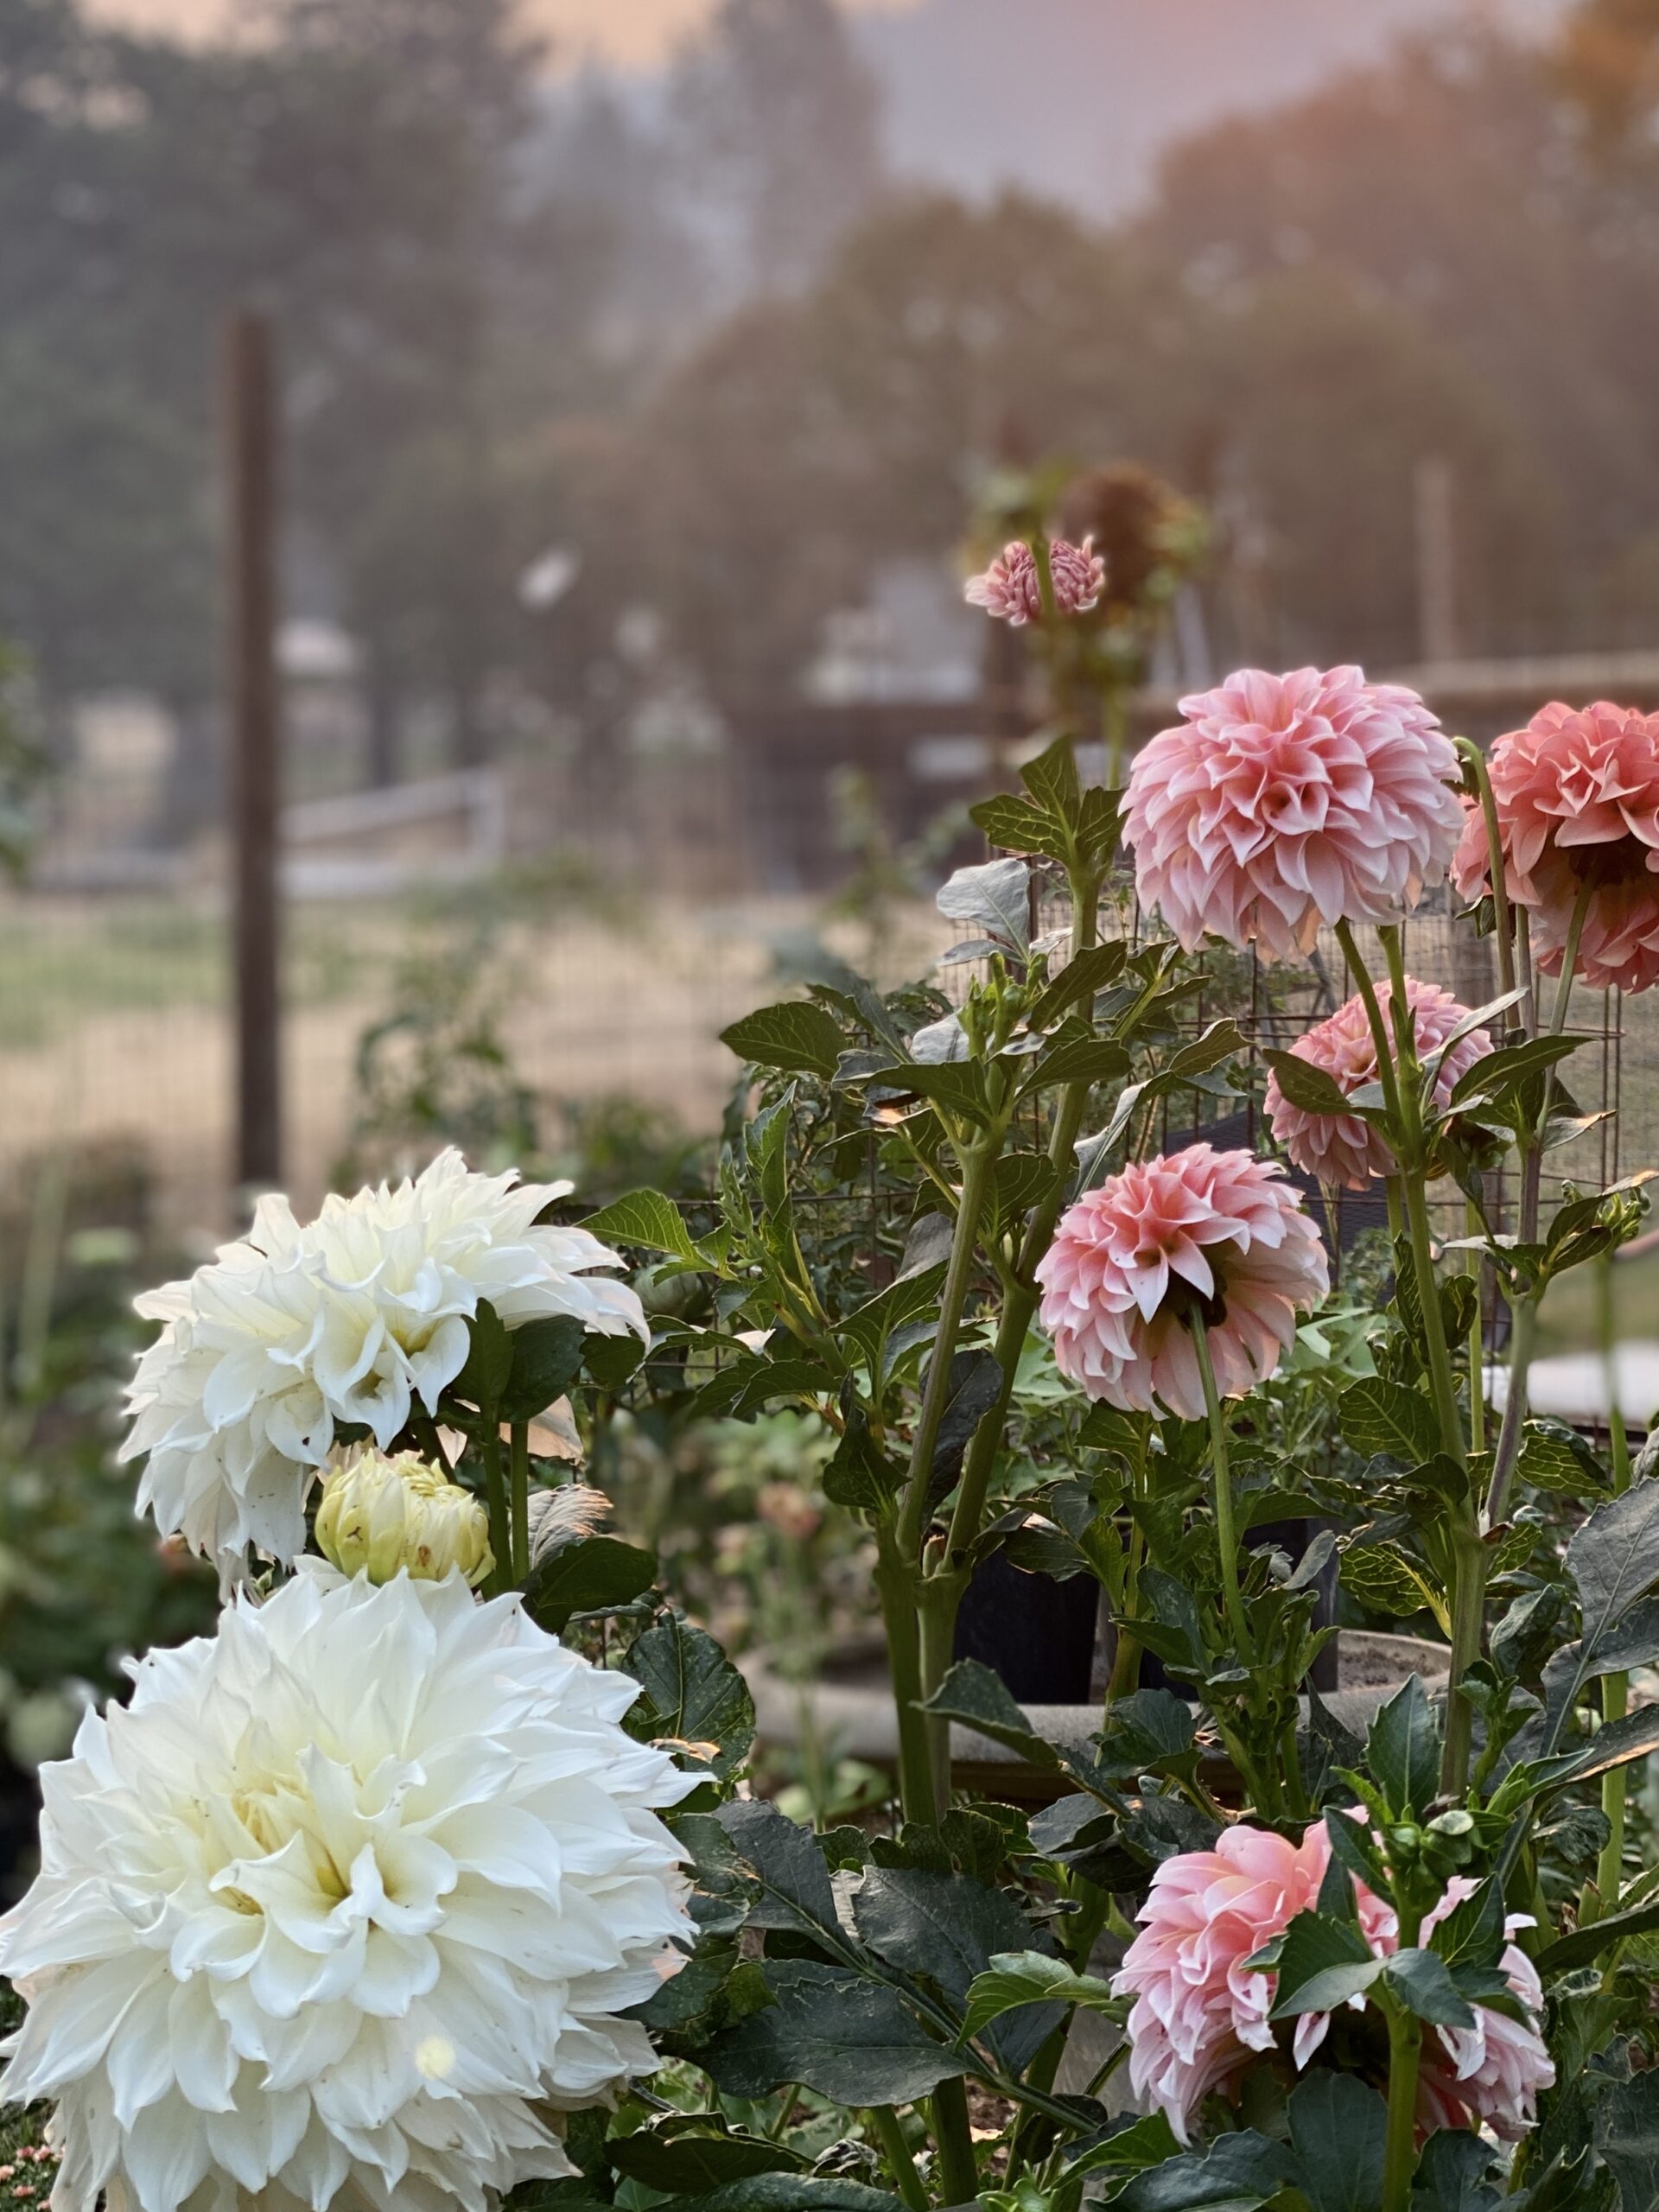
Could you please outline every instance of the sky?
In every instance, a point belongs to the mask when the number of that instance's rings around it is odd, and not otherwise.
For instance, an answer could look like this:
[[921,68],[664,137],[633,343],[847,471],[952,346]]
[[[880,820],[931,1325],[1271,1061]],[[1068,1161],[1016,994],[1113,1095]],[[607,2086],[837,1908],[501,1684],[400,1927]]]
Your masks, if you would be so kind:
[[[524,0],[524,17],[555,40],[570,62],[590,59],[631,66],[647,66],[662,59],[689,29],[712,10],[716,0]],[[142,29],[197,35],[232,23],[238,11],[237,0],[89,0],[89,12],[109,21]],[[910,0],[849,0],[855,9],[865,10],[901,9]]]

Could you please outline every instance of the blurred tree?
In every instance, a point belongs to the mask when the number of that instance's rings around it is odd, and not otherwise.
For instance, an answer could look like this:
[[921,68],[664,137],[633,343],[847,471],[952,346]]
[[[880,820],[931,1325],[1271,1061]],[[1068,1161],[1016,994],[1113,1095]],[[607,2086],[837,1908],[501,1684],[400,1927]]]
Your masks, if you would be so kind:
[[[1541,54],[1484,29],[1406,42],[1388,60],[1268,114],[1231,120],[1173,149],[1163,163],[1159,194],[1140,231],[1143,249],[1171,267],[1192,296],[1220,307],[1248,302],[1263,282],[1313,266],[1379,301],[1459,358],[1489,393],[1494,435],[1528,446],[1545,510],[1531,524],[1533,585],[1517,597],[1502,569],[1470,582],[1486,602],[1480,642],[1493,651],[1608,641],[1597,578],[1626,539],[1659,523],[1659,426],[1649,366],[1659,348],[1659,288],[1651,280],[1659,234],[1659,198],[1583,158],[1583,139]],[[1460,502],[1484,498],[1473,448],[1458,468]],[[1598,0],[1591,14],[1630,14],[1637,0]],[[1548,575],[1535,567],[1536,537],[1553,539]]]
[[1659,105],[1659,6],[1655,0],[1580,0],[1568,13],[1561,29],[1558,60],[1560,81],[1604,143],[1626,152],[1646,142],[1643,150],[1652,156],[1651,121]]
[[879,96],[874,79],[856,54],[835,0],[723,0],[716,16],[680,58],[670,93],[671,125],[690,189],[702,207],[711,249],[732,269],[734,290],[766,293],[795,288],[816,275],[827,251],[874,201],[881,182]]

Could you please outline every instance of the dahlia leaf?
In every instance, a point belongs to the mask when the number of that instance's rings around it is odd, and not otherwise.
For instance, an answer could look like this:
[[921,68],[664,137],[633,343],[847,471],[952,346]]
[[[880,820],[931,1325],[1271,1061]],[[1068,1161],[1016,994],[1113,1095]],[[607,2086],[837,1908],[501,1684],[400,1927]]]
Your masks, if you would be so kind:
[[1597,2103],[1594,2123],[1596,2148],[1617,2181],[1624,2212],[1644,2212],[1659,2201],[1659,2073],[1646,2070],[1610,2088]]
[[801,2173],[809,2170],[810,2161],[785,2145],[751,2136],[734,2136],[726,2132],[721,2114],[696,2115],[709,2123],[708,2128],[679,2132],[647,2128],[610,2140],[606,2148],[614,2170],[652,2190],[672,2195],[694,2195],[766,2173]]
[[1428,1400],[1421,1393],[1404,1385],[1370,1376],[1344,1390],[1338,1402],[1338,1419],[1344,1440],[1357,1452],[1367,1456],[1383,1453],[1403,1467],[1413,1467],[1431,1459],[1442,1447],[1439,1427]]
[[[854,1921],[863,1941],[878,1956],[908,1973],[929,1975],[957,2009],[967,2008],[975,1982],[990,1968],[994,1955],[1035,1951],[1035,1932],[1012,1894],[956,1873],[877,1867],[868,1871],[853,1900]],[[1045,1998],[987,2039],[1001,2062],[1016,2073],[1021,2071],[1063,2016],[1063,2006]]]
[[835,2176],[805,2175],[778,2171],[728,2183],[707,2195],[683,2200],[675,2212],[903,2212],[903,2200],[893,2194]]
[[1416,2016],[1431,2023],[1468,2030],[1477,2023],[1474,2010],[1459,1989],[1445,1961],[1432,1950],[1410,1946],[1394,1954],[1383,1964],[1382,1977],[1395,1997]]
[[1205,2150],[1161,2163],[1141,2171],[1113,2201],[1122,2212],[1252,2212],[1252,2208],[1268,2203],[1300,2179],[1300,2169],[1290,2151],[1252,2129],[1222,2135]]
[[1411,1815],[1426,1809],[1438,1791],[1440,1733],[1421,1679],[1414,1673],[1374,1716],[1367,1736],[1366,1758],[1370,1774],[1397,1815]]
[[1096,1976],[1078,1974],[1066,1962],[1035,1951],[994,1955],[988,1969],[976,1977],[969,1987],[960,2041],[972,2041],[1009,2011],[1027,2007],[1074,2006],[1120,2018],[1124,2005],[1113,1995],[1109,1983]]
[[989,938],[1022,958],[1030,944],[1030,869],[1021,859],[1004,858],[957,869],[936,894],[935,905],[944,918],[976,924]]
[[691,1238],[678,1208],[671,1200],[654,1190],[642,1189],[625,1195],[588,1217],[583,1226],[594,1236],[626,1246],[664,1253],[684,1262],[689,1267],[701,1268],[709,1264]]
[[1332,1920],[1303,1910],[1290,1921],[1271,1965],[1278,1979],[1270,2018],[1275,2020],[1309,2012],[1329,2012],[1368,1989],[1382,1973],[1383,1962],[1372,1951],[1357,1926],[1348,1922]]
[[721,1039],[743,1061],[788,1072],[804,1073],[827,1078],[834,1076],[845,1041],[842,1027],[829,1009],[810,1001],[798,1001],[763,1007],[734,1023],[720,1033]]
[[558,1635],[575,1615],[611,1611],[627,1605],[652,1586],[658,1568],[655,1555],[610,1535],[594,1535],[566,1541],[546,1553],[533,1569],[524,1591],[525,1608],[541,1627]]
[[550,1316],[528,1321],[511,1335],[509,1373],[499,1402],[499,1419],[510,1422],[531,1421],[567,1393],[582,1369],[584,1326],[575,1316]]
[[992,845],[1011,854],[1039,855],[1064,861],[1068,858],[1069,840],[1064,827],[1043,808],[1012,795],[999,795],[972,805],[968,812]]
[[1381,2201],[1387,2128],[1387,2105],[1376,2089],[1352,2075],[1321,2069],[1307,2075],[1292,2091],[1286,2109],[1292,2145],[1304,2170],[1301,2186],[1315,2212],[1371,2212]]
[[681,1620],[672,1619],[647,1630],[631,1647],[623,1666],[642,1685],[643,1696],[623,1720],[629,1732],[645,1740],[693,1746],[716,1778],[728,1780],[747,1755],[754,1738],[754,1705],[747,1683],[712,1636]]
[[[906,2006],[896,1990],[846,1968],[803,1958],[766,1961],[765,1977],[776,2001],[710,2044],[698,2062],[724,2094],[754,2099],[787,2083],[798,2083],[844,2105],[905,2105],[969,2069],[970,2058],[935,2038]],[[792,2208],[801,2202],[798,2195],[783,2199]]]

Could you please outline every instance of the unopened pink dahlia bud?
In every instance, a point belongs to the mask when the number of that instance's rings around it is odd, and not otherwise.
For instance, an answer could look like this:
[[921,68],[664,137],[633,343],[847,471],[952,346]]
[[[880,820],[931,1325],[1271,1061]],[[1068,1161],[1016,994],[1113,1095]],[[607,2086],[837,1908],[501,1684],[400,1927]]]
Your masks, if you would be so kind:
[[[1042,620],[1041,588],[1036,561],[1029,543],[1017,540],[1009,543],[985,571],[969,580],[963,593],[968,602],[1017,627]],[[1060,538],[1049,542],[1049,559],[1056,608],[1062,615],[1089,612],[1097,604],[1106,583],[1105,560],[1092,551],[1092,539],[1086,537],[1079,546]]]

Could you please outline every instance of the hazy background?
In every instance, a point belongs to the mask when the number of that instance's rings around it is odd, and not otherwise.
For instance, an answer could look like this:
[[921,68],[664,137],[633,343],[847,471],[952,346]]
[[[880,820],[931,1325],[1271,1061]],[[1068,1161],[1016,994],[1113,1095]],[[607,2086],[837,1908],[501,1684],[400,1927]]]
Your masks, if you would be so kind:
[[280,357],[286,1176],[301,1194],[444,1136],[573,1166],[693,1143],[715,1125],[730,1071],[714,1032],[769,990],[849,957],[897,965],[967,798],[984,787],[1008,677],[959,588],[995,537],[986,497],[1009,469],[1132,461],[1154,470],[1210,517],[1210,558],[1176,607],[1151,676],[1160,699],[1240,663],[1347,659],[1416,674],[1449,716],[1497,729],[1551,690],[1659,691],[1659,164],[1654,152],[1656,19],[1643,0],[0,0],[0,637],[12,643],[10,754],[0,741],[0,849],[29,852],[0,908],[0,1166],[68,1159],[81,1185],[106,1176],[171,1230],[205,1234],[233,1217],[216,346],[232,308],[268,315]]

